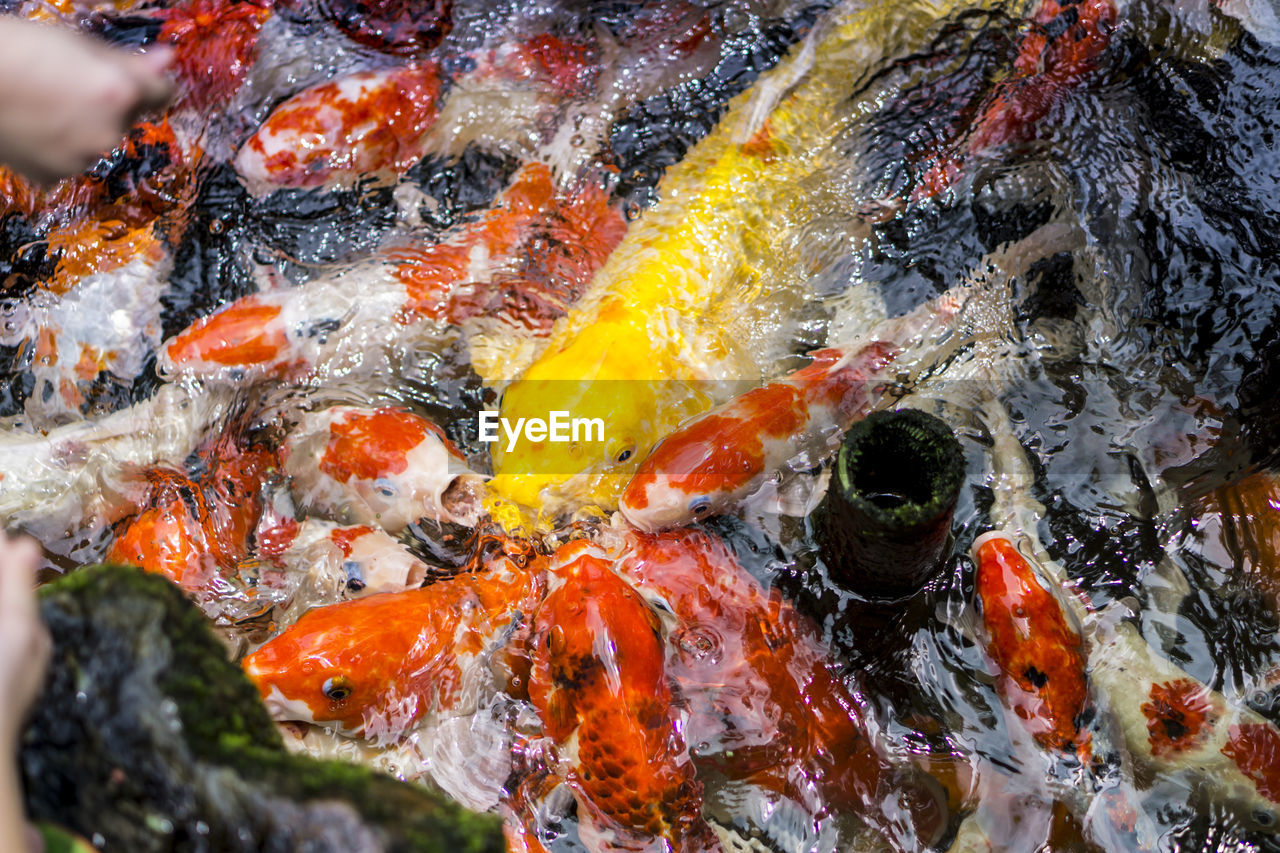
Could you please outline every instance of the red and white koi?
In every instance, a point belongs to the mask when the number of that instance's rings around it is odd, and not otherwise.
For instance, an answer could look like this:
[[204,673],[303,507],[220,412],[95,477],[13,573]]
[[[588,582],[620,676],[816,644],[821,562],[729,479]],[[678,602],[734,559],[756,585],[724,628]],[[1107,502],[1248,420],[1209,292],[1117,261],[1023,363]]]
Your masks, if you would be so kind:
[[313,518],[297,523],[287,544],[278,538],[272,541],[269,555],[264,553],[260,543],[259,554],[267,556],[301,579],[299,583],[317,591],[316,599],[330,602],[343,598],[353,598],[420,587],[427,576],[429,567],[407,550],[402,543],[379,528],[368,525],[345,526]]
[[729,511],[797,456],[812,460],[824,457],[838,445],[842,433],[877,404],[882,386],[894,380],[905,367],[901,355],[922,341],[944,339],[952,321],[964,303],[969,289],[960,286],[904,316],[889,320],[867,336],[871,340],[860,347],[821,350],[812,354],[812,363],[777,382],[755,388],[706,413],[693,418],[662,440],[646,457],[620,497],[620,511],[637,528],[653,531]]
[[442,82],[439,67],[435,62],[423,61],[381,71],[362,71],[317,85],[296,94],[277,107],[259,129],[243,145],[233,161],[237,171],[250,190],[259,195],[284,187],[302,188],[348,184],[367,175],[398,176],[426,153],[424,138],[438,116]]
[[[567,193],[557,192],[550,169],[533,162],[520,169],[494,206],[477,220],[459,227],[443,242],[427,246],[406,246],[389,249],[380,257],[333,276],[322,276],[297,287],[272,289],[246,296],[199,320],[162,346],[157,369],[164,377],[191,376],[209,380],[252,381],[265,378],[311,380],[361,369],[375,362],[379,345],[389,347],[413,338],[440,338],[450,325],[482,316],[539,334],[571,303],[620,239],[626,226],[620,213],[610,206],[603,190],[587,183]],[[545,239],[557,248],[536,252],[523,251],[532,241]]]
[[389,533],[399,533],[420,517],[472,526],[479,520],[479,489],[483,478],[470,470],[464,457],[439,428],[423,417],[402,409],[338,406],[306,416],[282,447],[285,471],[291,476],[298,505],[305,511],[320,514],[346,524],[376,524]]

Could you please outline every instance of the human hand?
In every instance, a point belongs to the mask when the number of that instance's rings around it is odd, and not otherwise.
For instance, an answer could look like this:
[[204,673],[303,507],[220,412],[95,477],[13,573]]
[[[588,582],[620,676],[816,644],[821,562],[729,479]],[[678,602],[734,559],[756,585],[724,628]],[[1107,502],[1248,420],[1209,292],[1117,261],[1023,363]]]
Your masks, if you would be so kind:
[[40,563],[39,545],[27,536],[10,537],[0,530],[0,753],[15,741],[27,711],[41,688],[51,647],[50,637],[40,617],[34,590],[35,573]]
[[128,54],[74,31],[14,18],[0,18],[0,155],[0,161],[37,182],[48,183],[83,171],[120,142],[138,112],[165,104],[172,86],[163,73],[173,55],[169,47],[155,47],[145,54]]

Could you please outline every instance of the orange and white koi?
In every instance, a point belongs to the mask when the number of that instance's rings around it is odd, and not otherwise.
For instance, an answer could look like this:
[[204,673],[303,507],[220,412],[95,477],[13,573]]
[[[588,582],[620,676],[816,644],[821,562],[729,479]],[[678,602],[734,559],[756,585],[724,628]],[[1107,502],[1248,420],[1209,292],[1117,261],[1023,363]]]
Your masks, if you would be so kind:
[[885,322],[867,336],[871,340],[860,347],[844,350],[832,348],[813,352],[811,364],[778,381],[750,390],[706,413],[693,417],[657,444],[641,464],[620,497],[619,507],[624,517],[636,527],[649,531],[687,523],[730,510],[798,455],[810,460],[824,457],[839,444],[840,435],[878,403],[881,388],[905,367],[901,355],[914,344],[943,335],[964,303],[969,288],[961,286],[903,316]]
[[974,584],[987,640],[985,650],[999,672],[998,691],[1025,728],[1046,749],[1084,752],[1089,744],[1089,734],[1081,725],[1089,701],[1085,643],[1056,596],[1046,590],[1028,561],[1003,532],[995,531],[977,537],[971,551],[976,568]]
[[[369,525],[346,526],[312,518],[295,525],[287,544],[278,537],[270,540],[270,557],[287,571],[300,577],[300,582],[322,591],[321,599],[329,601],[388,592],[397,592],[420,587],[427,576],[428,566],[412,554],[396,539],[380,529]],[[259,554],[266,556],[259,542]]]
[[337,406],[305,417],[303,422],[287,439],[282,449],[285,471],[290,475],[298,502],[305,511],[321,514],[347,524],[376,524],[389,533],[397,533],[421,517],[473,526],[478,518],[480,477],[468,468],[465,458],[437,426],[421,416],[402,409]]
[[[162,346],[157,368],[162,376],[241,381],[268,378],[308,379],[357,369],[375,361],[378,344],[389,346],[414,336],[429,338],[441,336],[445,327],[485,315],[522,329],[543,333],[575,298],[626,230],[621,214],[609,205],[604,191],[588,183],[566,194],[557,192],[550,169],[532,162],[519,170],[495,205],[475,222],[463,225],[440,244],[391,248],[380,257],[331,277],[320,277],[297,287],[274,289],[246,296],[199,320]],[[544,239],[556,248],[537,252],[521,251],[533,241]]]
[[419,589],[380,594],[309,610],[297,622],[243,660],[242,667],[259,688],[268,707],[277,719],[306,721],[370,739],[391,741],[417,726],[429,726],[449,717],[473,714],[493,680],[492,659],[531,616],[545,594],[545,558],[517,545],[485,558],[481,571],[469,571]]
[[398,176],[426,153],[424,138],[437,117],[442,84],[438,65],[428,60],[386,70],[358,72],[313,86],[284,101],[243,145],[233,161],[237,171],[250,190],[260,195],[283,187],[313,187],[350,183],[364,175]]

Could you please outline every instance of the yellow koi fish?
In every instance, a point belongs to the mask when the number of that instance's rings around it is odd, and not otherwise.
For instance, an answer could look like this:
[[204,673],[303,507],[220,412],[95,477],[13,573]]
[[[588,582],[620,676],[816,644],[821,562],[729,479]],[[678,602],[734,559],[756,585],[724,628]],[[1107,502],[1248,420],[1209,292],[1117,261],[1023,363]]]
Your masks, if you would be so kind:
[[[874,93],[852,99],[857,79],[961,5],[955,0],[908,4],[883,0],[864,6],[841,6],[781,63],[733,102],[719,126],[664,176],[661,202],[634,224],[580,301],[558,326],[541,353],[503,395],[499,418],[511,437],[496,442],[490,513],[508,527],[528,522],[535,507],[547,517],[588,506],[610,511],[646,453],[680,423],[717,403],[716,381],[733,379],[757,382],[768,377],[770,331],[777,340],[777,322],[810,298],[806,282],[823,267],[851,252],[860,226],[835,178],[849,158],[836,143],[842,129],[862,111],[873,109]],[[836,222],[818,242],[798,236],[818,220]],[[567,441],[546,428],[558,418]],[[567,424],[588,427],[575,442]],[[505,377],[489,376],[489,384],[500,385]]]

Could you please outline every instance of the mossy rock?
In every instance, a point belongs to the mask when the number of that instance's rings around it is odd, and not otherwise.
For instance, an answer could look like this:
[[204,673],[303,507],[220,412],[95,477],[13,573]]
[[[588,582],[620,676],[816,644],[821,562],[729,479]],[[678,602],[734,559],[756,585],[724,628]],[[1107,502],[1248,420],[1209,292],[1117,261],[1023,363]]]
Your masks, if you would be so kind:
[[33,819],[63,826],[110,850],[146,853],[153,851],[437,851],[479,853],[504,850],[500,823],[494,816],[473,814],[438,794],[353,765],[288,754],[253,685],[231,661],[199,611],[169,582],[127,567],[97,566],[78,571],[42,589],[42,613],[55,642],[49,677],[23,739],[21,757],[28,809]]

